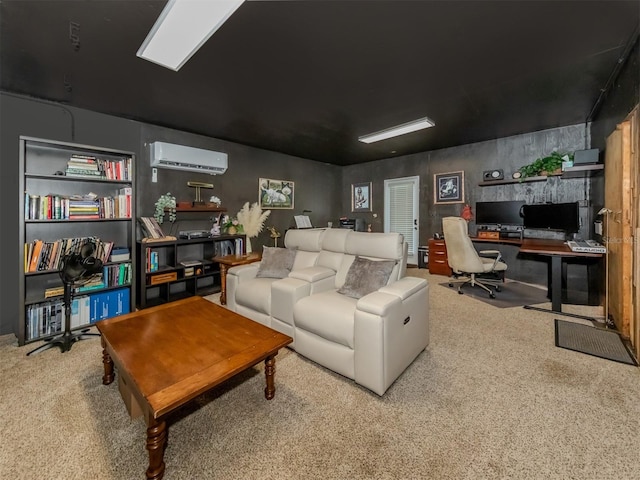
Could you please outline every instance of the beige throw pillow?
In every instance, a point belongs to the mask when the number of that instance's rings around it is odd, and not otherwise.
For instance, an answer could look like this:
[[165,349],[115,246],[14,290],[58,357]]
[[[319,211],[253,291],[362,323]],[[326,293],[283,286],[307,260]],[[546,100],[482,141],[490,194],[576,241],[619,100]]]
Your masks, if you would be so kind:
[[394,260],[384,260],[376,261],[356,256],[347,273],[344,285],[337,292],[358,299],[377,290],[387,284],[391,273],[396,263]]
[[295,249],[264,246],[263,251],[262,258],[256,277],[271,278],[286,278],[290,272],[293,265],[296,253]]

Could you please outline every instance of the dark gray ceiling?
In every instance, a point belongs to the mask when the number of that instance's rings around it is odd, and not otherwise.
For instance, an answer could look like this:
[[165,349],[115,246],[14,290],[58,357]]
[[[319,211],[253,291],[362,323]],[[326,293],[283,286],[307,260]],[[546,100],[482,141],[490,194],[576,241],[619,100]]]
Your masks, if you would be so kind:
[[[13,92],[338,165],[346,165],[585,122],[630,41],[636,35],[640,12],[639,1],[246,1],[217,33],[176,73],[136,57],[136,52],[167,2],[147,0],[111,1],[0,1],[1,29],[0,33],[1,89]],[[357,136],[426,116],[436,121],[436,127],[369,145],[358,142]],[[70,36],[70,21],[77,25]]]

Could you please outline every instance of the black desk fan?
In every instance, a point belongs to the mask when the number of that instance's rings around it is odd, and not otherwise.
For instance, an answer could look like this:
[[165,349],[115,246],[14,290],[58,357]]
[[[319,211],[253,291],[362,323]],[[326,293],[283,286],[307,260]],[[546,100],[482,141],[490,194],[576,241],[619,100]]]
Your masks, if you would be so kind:
[[65,312],[65,329],[62,335],[45,340],[45,344],[27,353],[27,355],[35,354],[53,347],[59,347],[63,353],[69,350],[75,342],[99,335],[95,333],[88,333],[89,329],[84,329],[77,333],[71,333],[71,307],[73,299],[73,290],[77,286],[76,281],[85,280],[79,284],[87,283],[94,275],[102,272],[103,266],[103,261],[94,256],[96,248],[94,242],[88,242],[82,246],[79,253],[70,254],[63,257],[59,274],[64,286],[64,293],[63,300]]

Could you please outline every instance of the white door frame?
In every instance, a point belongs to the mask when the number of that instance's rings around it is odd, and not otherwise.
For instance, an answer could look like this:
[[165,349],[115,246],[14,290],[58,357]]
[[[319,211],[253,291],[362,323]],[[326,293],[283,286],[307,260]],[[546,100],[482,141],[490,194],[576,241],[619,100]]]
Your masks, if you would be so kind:
[[418,253],[419,231],[419,200],[420,176],[404,177],[384,180],[384,232],[391,232],[390,190],[394,185],[403,184],[410,184],[412,188],[412,211],[413,217],[411,225],[406,225],[402,232],[406,237],[408,231],[412,231],[412,238],[407,238],[409,245],[409,249],[407,263],[413,264],[417,265]]

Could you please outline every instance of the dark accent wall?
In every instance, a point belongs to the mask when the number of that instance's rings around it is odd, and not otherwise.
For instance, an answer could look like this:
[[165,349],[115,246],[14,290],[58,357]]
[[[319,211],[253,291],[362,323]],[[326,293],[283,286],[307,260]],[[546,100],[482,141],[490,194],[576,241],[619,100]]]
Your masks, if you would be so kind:
[[[464,171],[464,201],[474,209],[476,201],[492,201],[523,200],[528,203],[567,202],[579,201],[582,226],[580,234],[583,238],[589,238],[592,219],[590,211],[593,201],[590,191],[591,180],[587,178],[571,179],[550,178],[545,182],[518,183],[505,185],[479,186],[485,170],[503,169],[506,179],[520,167],[550,153],[555,149],[561,152],[571,152],[584,148],[588,140],[588,132],[585,125],[575,125],[439,150],[344,167],[343,172],[343,204],[346,216],[365,218],[365,223],[371,223],[374,231],[382,231],[384,223],[384,180],[412,176],[420,176],[419,215],[419,244],[424,246],[433,234],[442,230],[442,218],[446,216],[459,216],[465,204],[434,205],[434,174],[458,171]],[[517,247],[487,244],[487,248],[495,247],[501,250],[509,266],[508,277],[529,283],[546,284],[547,259],[543,257],[529,257],[517,256]],[[372,181],[373,199],[373,211],[379,215],[374,219],[371,213],[349,213],[346,207],[350,206],[350,183]],[[587,290],[585,265],[571,265],[568,271],[569,281],[582,299]],[[557,234],[529,231],[528,236],[546,236],[561,238]],[[469,233],[474,234],[476,230],[475,221],[469,223]]]
[[620,71],[618,76],[605,94],[599,109],[591,125],[591,142],[593,148],[598,148],[601,152],[605,150],[607,137],[615,130],[617,124],[623,121],[636,105],[640,104],[640,44],[637,38],[636,42],[629,55],[629,58]]
[[[326,225],[328,221],[337,221],[340,211],[341,167],[151,125],[85,110],[2,92],[0,96],[0,160],[2,185],[0,196],[3,207],[0,211],[0,223],[4,230],[0,247],[0,271],[2,275],[2,287],[0,291],[0,335],[17,332],[18,293],[19,257],[15,254],[19,248],[18,232],[20,228],[18,205],[18,181],[19,139],[20,135],[131,151],[136,154],[137,216],[153,216],[155,203],[160,194],[170,192],[181,202],[195,199],[195,190],[186,184],[189,180],[213,183],[215,189],[201,191],[205,200],[211,195],[218,196],[230,214],[235,215],[245,202],[256,202],[258,198],[258,179],[262,177],[295,181],[294,210],[273,210],[265,226],[274,226],[282,233],[293,224],[293,215],[302,213],[304,209],[313,211],[310,215],[313,225]],[[226,152],[229,156],[229,168],[225,174],[216,176],[163,169],[158,169],[158,183],[151,183],[151,171],[147,144],[157,140]],[[162,225],[166,230],[211,229],[210,214],[190,214],[179,214],[176,225]],[[260,250],[263,244],[274,245],[266,230],[252,241],[255,250]]]
[[[636,105],[640,104],[640,44],[638,39],[630,53],[629,58],[605,95],[591,127],[592,147],[600,149],[600,160],[604,162],[607,137],[615,130],[617,125],[624,120]],[[594,196],[602,201],[598,204],[594,204],[594,214],[604,206],[604,177],[593,183]]]

